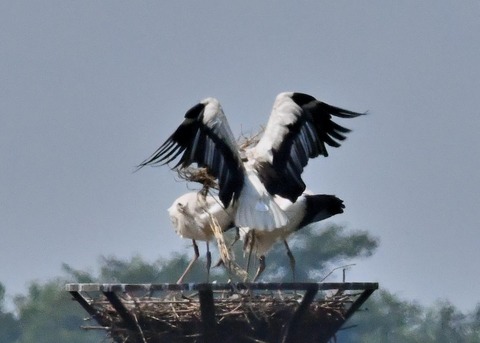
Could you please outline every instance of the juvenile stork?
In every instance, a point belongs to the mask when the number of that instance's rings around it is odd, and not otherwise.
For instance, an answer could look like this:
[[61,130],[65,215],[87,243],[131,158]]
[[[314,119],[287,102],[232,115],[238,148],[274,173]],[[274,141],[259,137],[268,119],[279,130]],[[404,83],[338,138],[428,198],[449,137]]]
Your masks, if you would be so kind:
[[276,197],[275,199],[280,208],[285,211],[289,220],[287,225],[277,229],[269,231],[252,228],[240,228],[241,237],[244,241],[244,251],[248,253],[247,272],[249,268],[250,256],[253,251],[259,260],[258,268],[253,280],[254,283],[265,269],[265,255],[277,241],[283,241],[288,255],[294,281],[295,279],[295,259],[289,247],[286,239],[295,232],[311,224],[328,218],[337,214],[343,213],[345,207],[342,200],[333,195],[326,195],[322,194],[316,195],[310,195],[304,193],[293,203],[287,199]]
[[185,168],[195,163],[200,167],[205,167],[210,175],[218,180],[219,190],[219,198],[225,208],[234,208],[234,225],[268,231],[286,226],[289,221],[288,214],[273,200],[276,194],[294,203],[306,188],[301,176],[304,168],[310,159],[320,155],[328,156],[326,145],[338,148],[350,130],[333,122],[332,116],[342,118],[353,118],[364,114],[347,110],[324,103],[307,94],[292,92],[283,92],[276,97],[271,114],[262,136],[256,145],[246,151],[246,159],[242,161],[236,141],[229,126],[220,103],[214,98],[206,98],[186,112],[184,120],[171,136],[148,158],[141,163],[138,168],[148,165],[167,164],[181,156],[172,169]]
[[215,219],[222,232],[227,230],[233,227],[233,209],[229,208],[225,209],[218,198],[210,195],[206,195],[201,192],[189,192],[176,199],[168,210],[171,221],[177,234],[183,238],[191,239],[194,247],[194,257],[176,283],[181,283],[199,256],[199,250],[196,241],[205,241],[207,249],[207,273],[209,274],[211,263],[211,255],[209,249],[209,243],[214,237],[213,225],[212,220]]

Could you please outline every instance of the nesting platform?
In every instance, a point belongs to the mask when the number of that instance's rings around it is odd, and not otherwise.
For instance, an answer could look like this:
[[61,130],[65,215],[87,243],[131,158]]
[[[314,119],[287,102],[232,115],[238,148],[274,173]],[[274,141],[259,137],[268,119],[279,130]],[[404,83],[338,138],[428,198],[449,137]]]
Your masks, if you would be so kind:
[[378,283],[348,282],[339,283],[220,283],[167,284],[67,284],[66,289],[97,323],[83,328],[106,330],[114,342],[134,343],[187,342],[328,342],[342,326],[378,287]]

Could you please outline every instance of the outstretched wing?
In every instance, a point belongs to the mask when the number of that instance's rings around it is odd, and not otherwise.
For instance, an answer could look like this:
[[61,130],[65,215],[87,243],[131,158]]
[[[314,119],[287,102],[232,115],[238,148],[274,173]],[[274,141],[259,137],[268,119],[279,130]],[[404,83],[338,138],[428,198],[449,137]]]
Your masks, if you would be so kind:
[[289,199],[293,202],[301,195],[305,188],[301,175],[310,158],[314,158],[320,155],[329,156],[326,146],[339,147],[350,130],[334,122],[332,116],[343,118],[353,118],[363,114],[332,106],[317,100],[308,94],[288,92],[279,94],[275,101],[272,112],[263,135],[253,152],[255,166],[261,179],[269,193],[276,194]]
[[148,165],[167,164],[181,156],[172,169],[179,168],[185,168],[195,163],[200,167],[205,167],[210,175],[218,179],[219,187],[219,197],[225,207],[229,206],[232,200],[237,199],[243,186],[243,178],[244,168],[239,155],[235,140],[219,102],[213,98],[207,98],[186,112],[184,121],[168,139],[147,159],[140,164],[138,168]]

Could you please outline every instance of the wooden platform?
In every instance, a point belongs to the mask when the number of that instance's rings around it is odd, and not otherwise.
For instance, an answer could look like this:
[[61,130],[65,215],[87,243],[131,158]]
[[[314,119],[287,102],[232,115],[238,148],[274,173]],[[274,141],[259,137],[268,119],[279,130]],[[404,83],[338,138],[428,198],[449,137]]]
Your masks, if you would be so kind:
[[115,342],[135,343],[184,342],[328,342],[343,325],[360,307],[378,287],[378,283],[352,282],[340,283],[223,283],[163,284],[67,284],[66,289],[97,323],[83,328],[106,330]]

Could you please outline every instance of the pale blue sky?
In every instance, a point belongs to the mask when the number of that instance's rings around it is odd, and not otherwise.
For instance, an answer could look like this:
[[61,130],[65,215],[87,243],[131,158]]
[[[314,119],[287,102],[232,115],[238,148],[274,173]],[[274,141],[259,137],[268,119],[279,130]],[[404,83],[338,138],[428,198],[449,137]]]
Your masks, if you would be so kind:
[[375,1],[242,1],[235,4],[223,1],[78,1],[0,1],[0,231],[0,282],[5,284],[10,295],[24,291],[30,280],[45,280],[59,274],[62,261],[80,269],[93,268],[101,254],[127,258],[137,253],[150,261],[184,250],[187,244],[173,233],[166,210],[174,199],[185,191],[185,184],[175,182],[169,168],[148,168],[132,175],[133,167],[150,154],[178,126],[186,110],[207,95],[220,99],[235,134],[252,132],[267,121],[275,95],[282,91],[303,91],[329,103],[357,111],[370,111],[370,115],[345,123],[354,130],[341,149],[331,151],[330,158],[311,161],[305,174],[308,185],[314,192],[335,194],[345,200],[346,213],[331,220],[353,229],[365,229],[382,240],[377,253],[368,260],[359,260],[348,276],[355,281],[379,281],[381,286],[404,297],[428,304],[439,298],[447,298],[462,309],[471,309],[480,299],[478,294],[479,274],[480,133],[480,1]]

